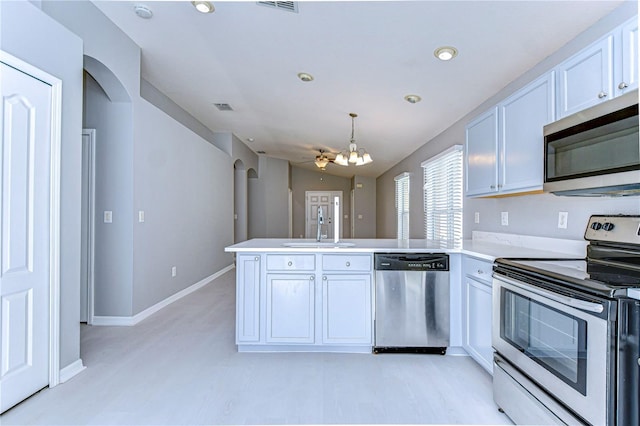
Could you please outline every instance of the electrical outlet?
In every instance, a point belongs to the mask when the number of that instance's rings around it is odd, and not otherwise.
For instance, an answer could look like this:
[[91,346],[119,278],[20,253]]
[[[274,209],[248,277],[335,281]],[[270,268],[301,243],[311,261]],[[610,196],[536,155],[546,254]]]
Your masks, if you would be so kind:
[[171,270],[171,273],[172,277],[176,277],[177,273],[177,267],[175,266],[173,266]]
[[508,212],[501,212],[501,225],[504,226],[508,226],[509,222],[509,217]]
[[475,212],[474,215],[474,222],[475,224],[479,224],[480,222],[480,214],[479,212]]
[[112,223],[112,211],[104,211],[104,223]]
[[562,229],[566,229],[567,228],[568,216],[568,212],[559,212],[558,219],[558,228]]

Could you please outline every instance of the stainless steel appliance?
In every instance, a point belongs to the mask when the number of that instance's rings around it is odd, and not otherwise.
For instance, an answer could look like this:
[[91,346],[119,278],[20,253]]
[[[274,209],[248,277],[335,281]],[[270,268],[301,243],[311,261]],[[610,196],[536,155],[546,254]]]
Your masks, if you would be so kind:
[[601,196],[612,195],[617,196],[640,195],[640,152],[638,110],[638,91],[636,90],[562,119],[544,127],[545,164],[543,189],[558,195],[585,196]]
[[447,254],[439,253],[432,254],[388,253],[383,254],[377,253],[375,257],[376,280],[375,305],[375,341],[374,352],[436,352],[444,355],[449,344],[450,338],[449,258]]
[[494,401],[518,424],[551,424],[640,425],[639,403],[640,389],[640,216],[591,216],[584,238],[590,241],[586,260],[548,260],[498,259],[494,267],[492,343],[496,353],[494,359]]

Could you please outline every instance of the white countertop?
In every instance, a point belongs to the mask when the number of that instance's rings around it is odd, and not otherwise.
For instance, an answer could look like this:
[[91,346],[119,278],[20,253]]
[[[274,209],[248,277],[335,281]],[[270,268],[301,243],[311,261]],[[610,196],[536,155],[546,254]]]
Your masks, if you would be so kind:
[[[505,234],[487,233],[474,234],[474,240],[464,240],[461,246],[449,241],[439,241],[419,239],[404,240],[390,239],[348,239],[340,240],[341,243],[350,243],[354,246],[346,247],[325,246],[328,241],[323,240],[324,246],[314,246],[314,239],[252,239],[225,248],[225,252],[252,253],[351,253],[400,252],[423,253],[434,252],[461,253],[489,261],[493,261],[499,257],[524,258],[584,258],[587,251],[582,249],[586,242],[567,240],[557,240],[549,238],[530,237]],[[286,247],[285,243],[310,243],[309,247]],[[552,247],[551,251],[543,247]]]

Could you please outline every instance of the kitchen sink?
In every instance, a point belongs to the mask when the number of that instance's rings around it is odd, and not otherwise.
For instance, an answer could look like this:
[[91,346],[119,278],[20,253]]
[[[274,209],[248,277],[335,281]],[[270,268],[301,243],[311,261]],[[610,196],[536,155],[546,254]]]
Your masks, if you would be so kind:
[[302,242],[291,242],[283,243],[282,246],[296,248],[303,248],[307,247],[312,248],[316,247],[319,248],[329,248],[333,247],[337,248],[344,247],[351,247],[355,246],[355,243],[345,242],[327,242],[307,241]]

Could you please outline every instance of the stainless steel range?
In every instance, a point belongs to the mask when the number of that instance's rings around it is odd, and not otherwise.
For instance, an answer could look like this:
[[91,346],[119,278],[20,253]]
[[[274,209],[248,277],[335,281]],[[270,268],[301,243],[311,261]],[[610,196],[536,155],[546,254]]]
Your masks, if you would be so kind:
[[494,358],[494,400],[516,424],[552,424],[639,425],[640,367],[640,216],[591,216],[584,238],[589,241],[586,260],[552,260],[498,259],[494,268],[493,283],[493,326],[492,343],[496,352]]

